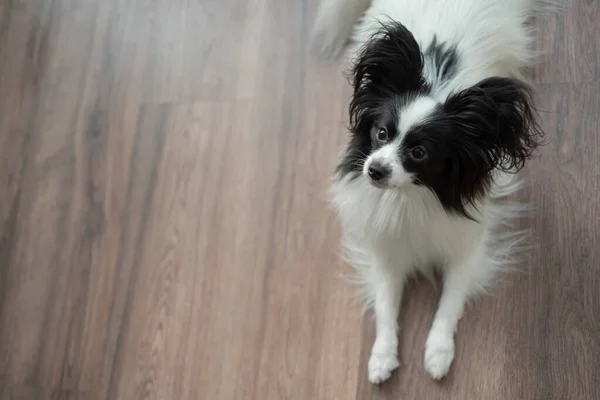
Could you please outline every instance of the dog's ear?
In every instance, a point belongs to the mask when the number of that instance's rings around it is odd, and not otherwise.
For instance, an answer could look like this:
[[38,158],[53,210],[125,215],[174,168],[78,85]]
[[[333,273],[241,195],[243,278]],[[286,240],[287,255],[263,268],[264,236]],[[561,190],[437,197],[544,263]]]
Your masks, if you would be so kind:
[[349,109],[350,113],[350,129],[355,133],[368,133],[376,116],[376,111],[382,102],[394,96],[408,92],[421,90],[425,84],[422,77],[423,61],[419,47],[411,32],[403,25],[397,22],[390,21],[381,24],[381,28],[377,31],[360,51],[352,69],[350,77],[354,91]]
[[472,87],[457,93],[449,97],[444,105],[444,114],[450,119],[453,126],[459,130],[460,139],[465,141],[463,150],[469,159],[473,157],[480,158],[489,169],[498,168],[507,172],[520,170],[532,153],[543,141],[543,134],[537,122],[530,88],[517,80],[506,78],[495,77],[484,80]]
[[473,203],[475,199],[480,198],[489,187],[492,180],[491,172],[496,169],[506,172],[518,172],[535,149],[543,142],[543,134],[537,122],[530,88],[516,79],[493,77],[482,81],[476,85],[450,96],[443,106],[444,119],[454,132],[453,137],[455,146],[454,151],[456,157],[454,166],[460,176],[456,177],[461,196],[466,202]]
[[349,117],[351,137],[346,153],[337,169],[340,174],[352,172],[354,177],[360,173],[363,160],[371,151],[371,139],[370,132],[381,111],[382,104],[394,97],[410,92],[415,92],[423,89],[425,84],[421,75],[423,64],[422,57],[417,43],[411,33],[401,23],[390,21],[381,24],[381,28],[377,31],[359,52],[349,76],[352,85],[354,90],[349,107]]

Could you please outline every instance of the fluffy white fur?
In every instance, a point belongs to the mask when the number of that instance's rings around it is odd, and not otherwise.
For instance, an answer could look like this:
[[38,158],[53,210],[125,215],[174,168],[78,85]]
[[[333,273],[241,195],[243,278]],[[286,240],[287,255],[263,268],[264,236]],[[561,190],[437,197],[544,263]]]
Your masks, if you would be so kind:
[[[440,267],[444,275],[443,293],[425,345],[424,366],[432,378],[439,379],[446,375],[455,356],[454,334],[468,299],[488,286],[497,272],[506,268],[513,259],[515,246],[519,245],[522,235],[502,235],[499,228],[522,207],[499,202],[500,198],[514,193],[520,187],[509,175],[497,174],[494,187],[480,203],[469,211],[478,222],[459,216],[453,216],[444,210],[436,197],[428,188],[411,184],[388,190],[375,188],[363,175],[353,181],[346,177],[335,181],[331,189],[332,202],[341,220],[347,259],[359,272],[368,305],[375,311],[376,336],[368,366],[369,380],[374,383],[384,382],[400,364],[397,356],[398,338],[398,315],[404,285],[410,275],[416,272],[430,274],[432,264]],[[324,0],[319,11],[313,37],[320,51],[329,55],[339,53],[351,32],[350,57],[369,39],[381,20],[390,19],[401,22],[412,32],[421,48],[427,48],[434,38],[457,45],[464,61],[455,78],[442,85],[434,84],[437,78],[432,71],[427,77],[436,89],[432,96],[441,102],[452,91],[472,85],[487,77],[498,76],[524,79],[524,70],[534,61],[532,29],[526,28],[526,21],[540,10],[540,2],[532,0],[372,0]]]
[[442,267],[444,274],[444,285],[442,297],[426,344],[425,367],[434,379],[439,379],[445,376],[454,358],[454,333],[465,304],[469,297],[485,289],[497,272],[512,264],[524,237],[524,232],[504,233],[499,228],[525,208],[520,205],[501,202],[501,198],[516,192],[520,185],[504,176],[505,182],[496,186],[486,201],[479,206],[479,212],[471,210],[479,223],[460,217],[449,216],[429,189],[416,186],[408,186],[402,191],[381,191],[362,178],[351,182],[343,180],[333,184],[332,199],[341,219],[344,235],[343,242],[347,259],[358,271],[368,307],[374,309],[376,320],[376,337],[368,367],[370,381],[376,384],[386,380],[399,364],[397,357],[397,322],[403,287],[409,277],[418,271],[430,277],[432,266]]

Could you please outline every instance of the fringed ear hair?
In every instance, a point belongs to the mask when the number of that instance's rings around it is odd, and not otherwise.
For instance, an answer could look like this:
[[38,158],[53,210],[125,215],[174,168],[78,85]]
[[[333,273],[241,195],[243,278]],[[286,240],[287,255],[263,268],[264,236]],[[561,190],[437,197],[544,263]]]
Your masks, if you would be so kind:
[[521,169],[526,161],[537,147],[544,142],[544,135],[537,121],[537,114],[534,108],[531,90],[527,85],[514,79],[494,77],[482,81],[476,85],[451,96],[444,105],[444,111],[459,130],[469,138],[469,142],[473,147],[477,147],[490,169],[498,168],[506,172],[515,172]]
[[381,102],[395,95],[422,90],[425,84],[422,76],[423,62],[419,47],[411,32],[401,23],[390,21],[382,23],[380,28],[360,51],[351,72],[351,81],[354,91],[350,106],[350,127],[353,132],[365,133],[370,129],[375,112]]
[[543,141],[543,134],[537,122],[537,114],[534,109],[531,91],[527,85],[514,79],[494,77],[482,81],[476,85],[450,96],[443,107],[444,119],[445,123],[450,125],[455,132],[454,138],[456,157],[453,162],[451,173],[457,185],[455,196],[460,196],[461,200],[458,212],[466,216],[465,204],[474,204],[477,199],[481,198],[492,183],[492,171],[496,169],[511,173],[519,171],[533,152]]

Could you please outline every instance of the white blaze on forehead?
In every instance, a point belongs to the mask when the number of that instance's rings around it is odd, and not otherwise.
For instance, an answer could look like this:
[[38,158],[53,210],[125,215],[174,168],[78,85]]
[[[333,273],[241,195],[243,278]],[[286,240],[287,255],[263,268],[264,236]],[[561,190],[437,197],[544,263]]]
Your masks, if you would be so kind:
[[397,143],[394,142],[387,144],[378,149],[372,154],[371,158],[387,164],[396,161],[398,157],[397,152]]
[[403,136],[414,126],[421,122],[425,121],[428,116],[432,113],[438,104],[438,102],[430,97],[422,96],[417,98],[400,110],[398,124],[399,132],[399,136]]

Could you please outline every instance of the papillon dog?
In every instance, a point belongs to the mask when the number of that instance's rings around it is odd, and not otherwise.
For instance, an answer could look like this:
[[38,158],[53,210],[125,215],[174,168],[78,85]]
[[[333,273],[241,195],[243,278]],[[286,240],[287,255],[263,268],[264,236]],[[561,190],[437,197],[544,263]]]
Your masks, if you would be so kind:
[[533,47],[534,33],[529,20],[542,8],[538,0],[322,0],[313,31],[313,43],[318,51],[327,55],[337,54],[350,41],[352,97],[349,106],[349,141],[341,157],[331,188],[332,203],[340,219],[347,259],[358,271],[368,305],[375,314],[375,338],[368,364],[368,377],[373,384],[385,381],[400,364],[398,357],[398,318],[404,284],[416,271],[430,276],[436,267],[443,276],[442,295],[424,348],[424,367],[433,379],[441,379],[447,374],[455,356],[454,334],[468,299],[489,287],[496,273],[509,266],[522,237],[519,233],[510,234],[501,227],[521,210],[521,206],[501,201],[520,187],[516,174],[543,140],[526,71],[536,59]]

